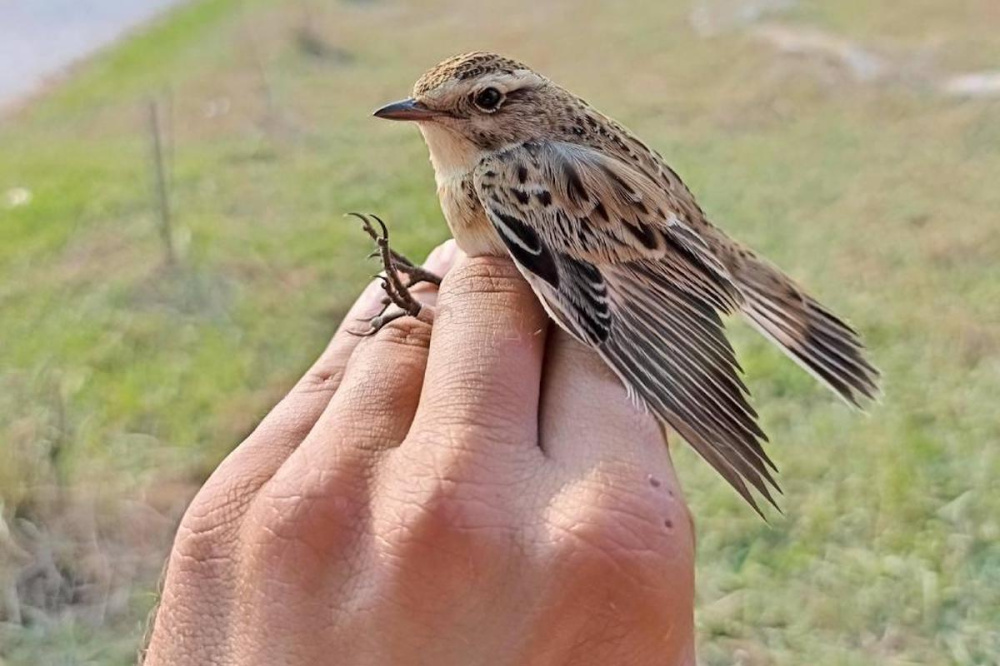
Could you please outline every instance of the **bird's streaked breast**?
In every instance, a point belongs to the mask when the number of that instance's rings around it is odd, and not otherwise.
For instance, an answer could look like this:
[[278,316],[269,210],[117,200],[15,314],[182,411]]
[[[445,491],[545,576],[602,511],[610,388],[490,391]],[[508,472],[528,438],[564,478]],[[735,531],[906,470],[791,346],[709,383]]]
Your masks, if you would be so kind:
[[472,172],[445,180],[439,181],[437,190],[442,210],[454,237],[461,249],[471,256],[484,255],[506,256],[506,250],[494,227],[490,222],[473,186]]

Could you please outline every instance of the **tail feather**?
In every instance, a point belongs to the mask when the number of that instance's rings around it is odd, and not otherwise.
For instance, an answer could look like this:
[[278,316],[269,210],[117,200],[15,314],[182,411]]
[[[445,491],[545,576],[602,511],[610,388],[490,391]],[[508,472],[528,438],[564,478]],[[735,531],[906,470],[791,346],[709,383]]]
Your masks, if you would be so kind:
[[735,281],[743,296],[742,312],[757,329],[806,370],[852,405],[861,408],[865,399],[878,400],[880,372],[865,358],[864,347],[857,332],[808,295],[804,294],[791,280],[777,269],[755,258],[744,262],[734,274]]

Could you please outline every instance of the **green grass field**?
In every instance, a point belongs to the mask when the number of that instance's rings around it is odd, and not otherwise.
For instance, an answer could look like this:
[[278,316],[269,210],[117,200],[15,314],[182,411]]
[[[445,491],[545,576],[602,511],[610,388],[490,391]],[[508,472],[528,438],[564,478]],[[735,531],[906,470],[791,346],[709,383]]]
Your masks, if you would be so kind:
[[[341,315],[375,267],[363,259],[370,245],[343,212],[375,211],[391,222],[397,248],[418,256],[446,237],[425,149],[414,129],[371,120],[370,109],[404,95],[422,70],[457,51],[495,49],[526,61],[633,128],[672,162],[715,221],[777,262],[863,331],[886,378],[886,398],[866,416],[845,407],[740,323],[732,329],[781,474],[784,512],[763,523],[695,456],[678,445],[678,466],[697,521],[700,655],[706,665],[997,664],[1000,643],[1000,101],[951,99],[938,93],[927,76],[1000,67],[1000,11],[993,0],[804,1],[766,20],[828,31],[899,62],[899,74],[874,83],[858,82],[828,57],[782,54],[746,26],[701,38],[688,21],[694,0],[631,2],[505,0],[478,5],[452,0],[284,3],[274,0],[200,0],[77,69],[69,80],[0,122],[0,658],[0,664],[131,664],[175,520],[196,485],[253,426],[321,350]],[[170,270],[158,235],[145,104],[157,97],[171,120],[172,203],[180,265]],[[17,187],[32,194],[24,206],[4,195]]]

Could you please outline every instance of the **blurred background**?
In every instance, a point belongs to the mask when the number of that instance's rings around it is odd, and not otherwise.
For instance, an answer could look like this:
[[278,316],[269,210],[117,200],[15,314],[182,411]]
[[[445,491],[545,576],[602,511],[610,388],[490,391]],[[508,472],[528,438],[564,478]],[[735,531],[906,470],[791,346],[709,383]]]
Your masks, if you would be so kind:
[[785,487],[784,512],[763,523],[685,446],[674,449],[698,528],[698,625],[701,661],[707,665],[1000,664],[1000,39],[1000,4],[995,0],[493,0],[189,0],[0,0],[0,664],[133,664],[176,522],[200,483],[314,360],[375,266],[364,259],[370,244],[343,212],[375,211],[391,222],[397,249],[418,256],[446,237],[424,145],[414,129],[369,119],[376,105],[403,97],[423,70],[454,53],[488,48],[522,59],[629,126],[663,154],[694,190],[712,219],[774,260],[862,331],[886,377],[886,399],[867,416],[851,411],[740,323],[731,327]]

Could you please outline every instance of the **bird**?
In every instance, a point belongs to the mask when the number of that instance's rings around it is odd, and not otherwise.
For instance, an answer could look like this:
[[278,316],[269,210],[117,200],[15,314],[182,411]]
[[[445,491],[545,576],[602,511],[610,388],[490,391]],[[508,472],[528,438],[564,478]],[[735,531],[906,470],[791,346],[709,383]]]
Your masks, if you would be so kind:
[[880,396],[880,373],[869,360],[858,332],[811,296],[783,272],[712,224],[688,187],[659,154],[624,127],[572,93],[518,61],[495,53],[471,52],[445,60],[419,77],[409,98],[383,106],[372,114],[378,118],[416,123],[428,148],[442,211],[458,246],[468,254],[510,256],[553,321],[577,340],[595,351],[618,377],[635,403],[681,436],[762,516],[752,488],[777,509],[777,467],[762,446],[768,439],[758,423],[735,353],[725,334],[723,316],[739,314],[791,358],[848,403],[862,409]]

